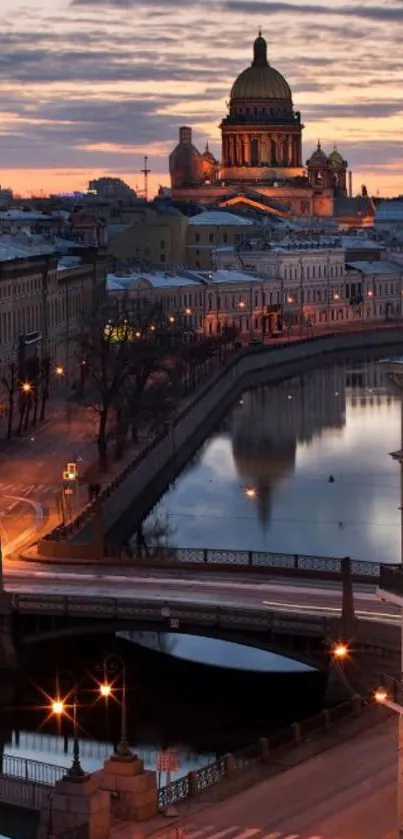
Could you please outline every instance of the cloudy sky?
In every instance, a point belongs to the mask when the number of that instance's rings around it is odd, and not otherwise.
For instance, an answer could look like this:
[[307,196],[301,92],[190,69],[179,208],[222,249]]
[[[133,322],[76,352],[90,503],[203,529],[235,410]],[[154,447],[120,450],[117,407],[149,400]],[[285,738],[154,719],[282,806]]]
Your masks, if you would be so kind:
[[0,37],[0,183],[24,194],[84,188],[90,178],[106,174],[121,176],[133,186],[142,187],[142,155],[147,152],[152,170],[151,185],[168,184],[167,156],[176,141],[179,124],[193,124],[196,144],[203,146],[206,139],[219,157],[219,125],[234,77],[251,62],[251,45],[260,25],[268,41],[270,61],[287,79],[293,91],[294,103],[305,123],[304,156],[308,157],[318,137],[329,152],[335,142],[353,169],[355,190],[365,183],[373,194],[390,195],[403,193],[403,66],[402,56],[403,8],[402,0],[363,0],[355,2],[332,1],[330,7],[322,0],[120,0],[24,0],[1,0],[2,22]]

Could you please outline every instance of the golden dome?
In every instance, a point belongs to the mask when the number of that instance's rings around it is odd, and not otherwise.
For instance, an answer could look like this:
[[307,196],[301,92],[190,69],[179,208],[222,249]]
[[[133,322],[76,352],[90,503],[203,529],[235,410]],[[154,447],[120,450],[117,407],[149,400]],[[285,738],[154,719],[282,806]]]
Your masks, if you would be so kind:
[[288,84],[284,78],[275,68],[271,67],[267,59],[267,43],[260,33],[254,44],[254,58],[251,66],[243,71],[237,78],[231,90],[231,100],[254,100],[258,99],[263,100],[286,100],[290,102],[292,98],[291,90]]

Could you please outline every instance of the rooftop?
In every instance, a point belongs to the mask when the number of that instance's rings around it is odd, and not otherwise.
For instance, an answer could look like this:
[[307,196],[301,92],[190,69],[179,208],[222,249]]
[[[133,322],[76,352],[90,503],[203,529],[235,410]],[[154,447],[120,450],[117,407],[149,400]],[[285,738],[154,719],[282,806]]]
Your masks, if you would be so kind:
[[250,226],[255,225],[253,221],[249,219],[235,215],[231,213],[211,210],[203,212],[190,218],[189,219],[189,226],[203,226],[207,225],[212,226]]
[[10,261],[49,254],[56,253],[57,249],[54,244],[34,241],[30,241],[27,237],[26,242],[19,237],[4,236],[0,236],[0,262]]
[[154,288],[162,289],[165,288],[177,288],[189,286],[197,286],[201,284],[203,280],[192,279],[187,276],[167,272],[136,272],[126,275],[107,274],[107,290],[110,291],[128,290],[142,287],[142,284]]
[[403,267],[400,263],[384,260],[380,260],[378,261],[360,261],[346,262],[347,267],[357,270],[365,274],[390,274],[403,273]]
[[208,277],[209,283],[244,283],[257,282],[262,283],[262,277],[243,271],[228,269],[220,269],[209,273]]

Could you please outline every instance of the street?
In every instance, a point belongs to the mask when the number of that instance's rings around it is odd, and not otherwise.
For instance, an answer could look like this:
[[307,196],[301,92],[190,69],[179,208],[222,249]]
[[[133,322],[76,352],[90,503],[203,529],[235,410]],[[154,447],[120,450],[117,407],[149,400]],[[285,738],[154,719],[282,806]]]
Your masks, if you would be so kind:
[[[252,579],[246,574],[237,574],[236,579],[226,577],[225,573],[215,575],[213,580],[198,570],[182,572],[151,571],[121,566],[105,565],[98,569],[93,566],[57,565],[10,560],[4,562],[4,582],[6,590],[13,592],[81,595],[91,597],[109,597],[173,601],[245,608],[300,614],[310,614],[324,616],[334,616],[341,613],[342,592],[339,583],[289,578],[259,576]],[[392,623],[399,622],[399,607],[377,600],[375,586],[366,584],[356,584],[354,588],[356,613],[358,617]]]
[[[47,424],[31,430],[29,434],[13,438],[8,442],[4,441],[0,451],[0,530],[4,557],[15,551],[29,539],[33,540],[41,528],[49,528],[62,520],[60,506],[63,468],[67,462],[81,457],[82,469],[93,461],[96,456],[93,413],[68,402],[50,405]],[[84,487],[80,487],[77,505],[85,499]]]
[[[396,719],[384,716],[380,708],[379,723],[345,742],[220,803],[208,805],[190,804],[183,814],[184,839],[282,839],[378,839],[397,839],[396,823],[397,733]],[[166,839],[169,834],[161,830],[157,839]]]

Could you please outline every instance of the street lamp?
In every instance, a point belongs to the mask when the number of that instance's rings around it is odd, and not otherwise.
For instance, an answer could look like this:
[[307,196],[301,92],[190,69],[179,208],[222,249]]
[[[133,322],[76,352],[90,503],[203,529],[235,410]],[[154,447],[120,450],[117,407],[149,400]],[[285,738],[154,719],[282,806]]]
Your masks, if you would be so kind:
[[30,393],[32,390],[32,385],[28,382],[24,382],[23,384],[22,382],[21,388],[22,392],[26,394]]
[[349,656],[349,650],[348,645],[342,642],[337,642],[332,648],[332,655],[335,660],[340,661],[344,660]]
[[256,489],[253,487],[250,486],[245,488],[245,496],[249,498],[255,498],[256,496]]
[[116,749],[116,756],[120,758],[132,758],[133,756],[127,738],[127,703],[126,680],[126,667],[124,662],[120,657],[114,654],[105,658],[104,663],[104,670],[105,676],[104,683],[100,685],[100,690],[101,696],[107,699],[113,694],[113,686],[107,680],[106,676],[107,674],[108,662],[115,661],[119,664],[121,669],[122,685],[121,716],[121,724],[120,741]]
[[77,694],[78,690],[77,682],[73,674],[69,671],[60,671],[57,675],[57,689],[56,698],[52,701],[51,710],[54,715],[60,718],[67,713],[69,706],[60,696],[59,677],[61,673],[65,673],[73,682],[73,700],[72,704],[73,714],[73,759],[72,764],[67,773],[67,778],[75,780],[80,780],[87,776],[81,765],[78,732],[78,698]]
[[397,799],[398,833],[399,839],[403,839],[403,791],[402,787],[403,767],[403,706],[390,699],[387,692],[383,686],[380,686],[374,693],[375,702],[386,707],[399,715],[398,730],[398,759],[397,782]]
[[63,376],[65,372],[63,366],[59,365],[57,365],[55,369],[55,374],[59,377]]

